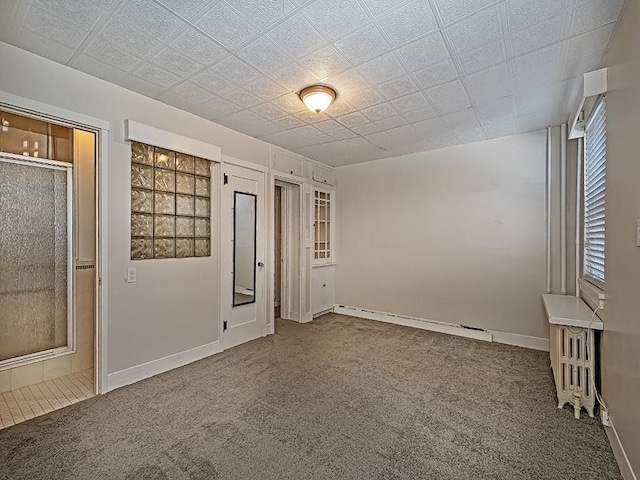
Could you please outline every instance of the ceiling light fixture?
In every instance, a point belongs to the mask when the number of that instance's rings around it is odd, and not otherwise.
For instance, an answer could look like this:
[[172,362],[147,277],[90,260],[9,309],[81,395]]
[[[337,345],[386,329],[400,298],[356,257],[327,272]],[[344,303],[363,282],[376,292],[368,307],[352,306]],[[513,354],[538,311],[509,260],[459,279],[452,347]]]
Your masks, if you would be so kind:
[[335,99],[337,95],[336,91],[332,88],[324,85],[314,85],[307,87],[300,91],[299,96],[301,99],[310,110],[316,113],[320,113],[326,109]]

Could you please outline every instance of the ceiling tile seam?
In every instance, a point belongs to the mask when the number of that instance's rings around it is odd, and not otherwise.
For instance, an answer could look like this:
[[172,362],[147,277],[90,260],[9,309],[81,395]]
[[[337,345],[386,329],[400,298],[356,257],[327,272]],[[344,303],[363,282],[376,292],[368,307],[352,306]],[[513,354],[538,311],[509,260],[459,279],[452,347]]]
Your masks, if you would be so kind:
[[[205,65],[201,68],[189,76],[184,78],[168,87],[154,98],[157,98],[182,85],[189,82],[192,82],[194,78],[210,69],[214,66],[234,56],[227,53],[226,55],[220,58],[217,62],[212,65]],[[160,65],[147,61],[144,63],[139,62],[129,71],[132,75],[143,66],[147,63],[149,63],[163,69]],[[217,94],[201,86],[199,87],[217,96]],[[153,52],[153,56],[157,55],[159,51]],[[231,89],[229,93],[234,91],[237,89]],[[234,84],[234,86],[239,87],[239,86]]]
[[10,7],[11,9],[8,16],[7,15],[10,27],[6,29],[6,41],[12,41],[16,40],[13,37],[14,33],[13,31],[16,27],[17,22],[16,21],[17,12],[22,3],[18,2],[14,2],[14,4]]
[[546,49],[554,45],[564,43],[562,42],[567,42],[576,38],[612,24],[616,24],[616,21],[611,21],[580,33],[568,36],[564,36],[560,39],[552,43],[542,46],[530,51],[517,55],[513,55],[513,48],[512,48],[510,35],[504,35],[505,45],[508,46],[506,54],[507,54],[507,61],[517,59],[525,56],[530,55],[541,50]]
[[[470,94],[470,88],[463,74],[463,70],[459,59],[457,55],[447,32],[443,27],[444,23],[441,12],[437,7],[434,0],[429,0],[429,2],[433,8],[436,20],[441,29],[441,33],[446,47],[448,51],[457,73],[460,81],[461,82],[469,100],[471,103],[473,98]],[[437,107],[435,110],[439,115],[443,115]],[[477,118],[477,112],[476,112],[472,102],[472,107]]]
[[[210,68],[210,66],[204,66],[204,67],[188,77],[180,80],[174,83],[167,87],[155,96],[150,98],[158,99],[160,97],[169,93],[174,89],[186,83],[191,81],[196,76],[204,72]],[[131,76],[135,76],[138,78],[142,78],[136,76],[135,72],[144,65],[140,65],[138,68],[137,64],[133,69],[128,72]],[[199,87],[204,90],[216,96],[217,98],[217,94],[203,87]],[[221,61],[230,58],[228,54],[227,56],[223,57]],[[171,73],[162,68],[159,66],[157,67],[160,68],[164,71]],[[235,102],[228,100],[231,104],[232,102],[235,106]],[[232,89],[229,93],[234,91],[237,89]],[[156,66],[156,64],[152,64]]]
[[[309,20],[304,14],[303,9],[312,2],[307,3],[303,5],[296,5],[294,9],[290,12],[285,14],[272,24],[266,28],[262,28],[248,17],[244,15],[232,5],[225,1],[214,4],[207,11],[212,10],[214,6],[220,3],[223,3],[235,13],[255,28],[258,32],[255,37],[250,37],[250,41],[237,47],[236,51],[239,51],[260,38],[267,35],[293,17],[299,13],[303,15],[303,17]],[[310,22],[315,31],[321,35],[325,42],[320,48],[326,47],[327,45],[331,43],[329,39],[325,37],[317,26],[312,22]]]
[[[164,67],[151,61],[154,57],[164,49],[170,46],[169,42],[176,38],[184,32],[184,30],[178,30],[175,35],[171,36],[168,40],[152,50],[149,54],[138,62],[126,72],[133,77],[137,71],[147,64],[151,64],[169,73]],[[228,53],[212,65],[204,65],[188,77],[181,79],[168,87],[157,95],[151,98],[157,99],[161,96],[182,85],[193,80],[198,75],[205,72],[213,66],[233,56]],[[203,87],[200,87],[215,95],[215,93],[210,91]],[[189,27],[186,25],[185,29]]]
[[365,1],[363,0],[356,0],[356,3],[362,8],[365,13],[369,18],[370,22],[374,20],[375,19],[375,15],[369,9]]
[[105,10],[88,35],[84,39],[71,57],[66,63],[67,66],[73,66],[73,64],[85,51],[93,39],[97,36],[108,21],[124,0],[117,0],[106,10]]
[[198,18],[199,19],[215,5],[215,3],[211,2],[200,8],[196,13],[192,14],[192,18],[187,18],[182,16],[178,13],[173,10],[167,5],[162,2],[162,0],[151,0],[165,10],[179,19],[191,25],[191,20]]
[[[451,79],[443,81],[439,81],[436,83],[430,84],[426,87],[422,87],[421,83],[417,79],[416,72],[410,72],[405,75],[410,77],[413,82],[418,88],[418,92],[414,92],[415,93],[423,93],[430,89],[461,79],[463,77],[458,73],[458,77]],[[396,100],[395,98],[391,100]],[[407,95],[402,95],[405,96]],[[401,98],[403,97],[398,97]],[[428,102],[428,97],[427,100]]]
[[198,27],[195,23],[187,22],[191,26],[215,42],[227,51],[239,58],[236,53],[238,52],[268,33],[287,20],[292,16],[299,11],[300,7],[296,7],[294,11],[282,18],[266,29],[261,29],[238,11],[231,5],[223,1],[220,1],[210,4],[209,8],[205,8],[200,13],[204,15],[213,10],[215,6],[223,4],[237,15],[243,20],[249,23],[252,27],[256,29],[256,33],[247,37],[244,42],[237,45],[232,48],[226,46],[220,43],[213,37],[209,35]]
[[[443,18],[441,15],[442,21],[442,29],[450,27],[468,19],[483,11],[488,10],[496,6],[496,5],[503,4],[505,0],[496,0],[479,8],[453,21],[448,23],[444,22]],[[439,11],[438,9],[438,13],[442,13]]]
[[377,15],[372,11],[367,3],[362,0],[358,0],[361,6],[373,21],[374,20],[390,15],[393,12],[409,4],[413,0],[403,0],[401,3],[390,8],[378,15]]
[[393,51],[397,51],[406,46],[427,37],[432,35],[437,32],[441,31],[441,28],[439,27],[435,29],[425,31],[421,34],[407,41],[400,43],[396,43],[391,40],[381,27],[377,20],[375,20],[371,23],[376,26],[377,30],[383,35],[393,50]]
[[[293,65],[298,65],[300,61],[307,57],[312,57],[320,51],[326,48],[333,48],[338,55],[340,60],[342,60],[346,67],[337,70],[329,75],[325,75],[323,79],[319,79],[317,83],[323,83],[325,79],[337,76],[356,67],[350,65],[348,60],[337,46],[330,44],[324,44],[318,48],[302,57],[296,59],[292,59],[292,63],[278,69],[270,74],[265,72],[261,72],[273,81],[284,87],[287,90],[295,93],[283,84],[271,76],[272,75],[280,71]],[[317,79],[319,77],[310,70],[305,68],[305,71]]]
[[[74,50],[75,47],[63,43],[57,39],[53,39],[45,34],[46,32],[36,29],[25,27],[24,22],[26,19],[26,14],[30,7],[33,11],[34,9],[33,5],[27,4],[27,9],[20,14],[22,15],[21,24],[18,33],[18,37],[19,39],[23,30],[28,34],[32,35],[46,42],[67,50]],[[64,23],[69,24],[67,20],[57,15],[57,14],[44,9],[44,12],[52,18]],[[14,17],[17,11],[17,7],[14,13]],[[58,61],[56,62],[60,63],[62,62]]]
[[360,30],[366,26],[372,23],[372,19],[368,15],[368,20],[362,23],[357,25],[351,30],[347,33],[331,40],[317,24],[313,21],[313,17],[307,13],[305,7],[299,11],[304,18],[311,23],[311,24],[320,35],[329,43],[327,44],[333,45],[337,48],[336,44],[342,40],[355,32]]
[[[373,19],[371,23],[377,31],[384,39],[390,47],[391,48],[392,48],[396,47],[396,43],[392,41],[392,40],[388,34],[383,30],[377,19]],[[382,55],[380,55],[368,60],[375,60],[373,59],[378,58]],[[410,42],[405,42],[408,43]],[[389,51],[388,49],[387,52]]]
[[[559,86],[562,82],[562,78],[563,66],[568,62],[569,40],[571,37],[570,32],[573,16],[574,15],[565,13],[565,18],[564,20],[562,40],[563,42],[561,48],[562,49],[560,57],[563,60],[556,70],[558,75],[557,80]],[[564,88],[559,87],[558,90],[562,90],[562,93],[556,92],[556,98],[550,122],[552,123],[556,117],[560,115],[560,109],[562,108],[559,100],[566,97],[567,91],[568,83],[564,81]],[[574,9],[569,8],[572,14]]]
[[[515,79],[513,65],[511,58],[513,49],[510,35],[503,34],[505,49],[506,60],[505,61],[507,70],[509,77],[509,82],[511,91],[511,95],[508,97],[511,105],[511,113],[515,116],[514,120],[516,132],[518,128],[517,119],[517,112],[514,93],[515,91]],[[503,29],[508,31],[508,15],[505,8],[500,8],[500,12]],[[474,105],[478,119],[483,129],[487,135],[487,137],[491,137],[487,132],[485,123],[477,112],[476,105]],[[490,123],[488,120],[486,123]]]
[[[418,86],[420,92],[427,103],[437,114],[438,112],[434,105],[425,93],[424,93],[426,89],[420,88],[420,84],[416,80],[418,79],[413,74],[412,69],[407,63],[404,57],[399,53],[402,47],[398,46],[390,51],[401,66],[405,72],[400,76],[408,76],[415,85]],[[438,31],[441,32],[441,19],[439,19],[440,12],[437,10],[433,0],[428,0],[429,4],[432,9],[439,28]],[[430,33],[413,39],[411,42],[407,42],[406,45],[417,41],[435,32]],[[373,90],[379,93],[375,86]],[[461,75],[458,70],[458,75]]]
[[[508,15],[506,9],[506,3],[501,3],[499,9],[501,21],[502,35],[504,40],[507,60],[505,61],[506,65],[510,90],[509,95],[501,98],[509,98],[510,104],[511,102],[512,113],[516,112],[516,107],[514,95],[515,89],[515,82],[512,64],[509,60],[509,56],[512,51],[512,47],[510,35],[507,34],[508,30]],[[474,110],[476,117],[484,132],[487,138],[491,137],[485,124],[478,113],[477,106],[482,102],[474,102],[472,97],[472,107]],[[494,102],[498,99],[494,99],[490,102]],[[481,72],[487,70],[487,69],[479,71]],[[516,121],[516,130],[517,128],[517,119]],[[487,121],[486,124],[491,123]]]
[[[568,82],[562,82],[562,78],[563,66],[567,60],[569,48],[569,41],[563,41],[560,46],[561,50],[559,58],[563,60],[556,65],[556,76],[554,84],[557,85],[559,90],[562,89],[561,97],[565,98],[567,94]],[[556,117],[556,116],[560,114],[560,109],[562,108],[559,101],[555,101],[551,119],[550,120],[551,124]],[[558,92],[556,92],[556,99],[558,95]],[[562,122],[568,121],[568,118]],[[564,88],[562,88],[562,84],[564,84]]]
[[16,40],[19,38],[19,34],[23,27],[26,15],[29,5],[27,2],[17,2],[16,9],[14,12],[14,15],[10,33],[8,36],[11,42],[11,44],[15,44]]
[[[185,82],[189,81],[194,77],[209,68],[229,58],[229,55],[234,55],[233,51],[205,32],[191,21],[199,19],[214,8],[219,2],[210,2],[195,13],[191,19],[184,18],[159,0],[151,0],[156,4],[185,23],[184,27],[178,30],[157,47],[150,52],[143,60],[149,61],[165,48],[170,47],[172,42],[186,31],[190,27],[196,30],[196,31],[212,41],[218,46],[228,53],[219,59],[213,64],[206,65],[200,70],[188,77],[182,82],[176,85],[177,86]],[[142,62],[139,62],[129,70],[133,72],[143,66]]]

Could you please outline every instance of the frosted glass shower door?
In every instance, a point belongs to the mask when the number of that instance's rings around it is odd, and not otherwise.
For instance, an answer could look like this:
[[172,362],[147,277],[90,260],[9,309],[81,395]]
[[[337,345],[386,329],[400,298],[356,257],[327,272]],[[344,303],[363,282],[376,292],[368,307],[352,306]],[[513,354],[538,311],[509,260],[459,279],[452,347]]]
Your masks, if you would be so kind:
[[72,166],[56,162],[6,158],[0,155],[0,365],[13,364],[20,360],[67,351],[73,346],[72,313],[71,236],[71,198]]

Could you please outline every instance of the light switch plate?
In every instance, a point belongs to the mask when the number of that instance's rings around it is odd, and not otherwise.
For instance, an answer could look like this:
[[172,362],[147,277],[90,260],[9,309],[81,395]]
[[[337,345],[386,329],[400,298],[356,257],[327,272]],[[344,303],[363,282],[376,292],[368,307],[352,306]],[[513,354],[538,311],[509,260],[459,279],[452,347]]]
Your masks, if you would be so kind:
[[126,282],[129,283],[136,283],[137,279],[137,273],[136,268],[128,268]]

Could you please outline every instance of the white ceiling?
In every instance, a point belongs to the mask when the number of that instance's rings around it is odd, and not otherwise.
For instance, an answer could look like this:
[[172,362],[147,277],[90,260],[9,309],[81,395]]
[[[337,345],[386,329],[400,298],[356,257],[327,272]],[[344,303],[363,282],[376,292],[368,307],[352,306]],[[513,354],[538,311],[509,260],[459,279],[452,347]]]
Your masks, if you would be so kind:
[[[582,73],[598,68],[624,0],[147,0],[1,0],[0,5],[0,40],[17,46],[266,141],[329,164],[337,166],[535,130],[565,122],[580,93]],[[307,111],[295,93],[316,81],[329,84],[338,91],[338,100],[321,116]]]

